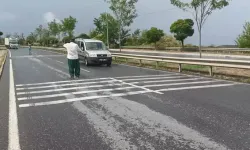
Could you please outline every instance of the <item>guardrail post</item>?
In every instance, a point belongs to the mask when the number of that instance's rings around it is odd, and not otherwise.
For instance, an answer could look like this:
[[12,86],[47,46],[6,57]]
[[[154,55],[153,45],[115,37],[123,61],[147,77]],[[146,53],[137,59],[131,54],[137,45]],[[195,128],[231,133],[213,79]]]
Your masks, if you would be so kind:
[[139,62],[140,60],[140,66],[142,66],[142,60],[140,58]]
[[126,63],[128,63],[128,59],[126,57],[125,59]]
[[209,66],[209,75],[212,76],[213,76],[213,73],[212,66]]
[[156,66],[157,70],[159,66],[159,62],[157,61],[156,61]]
[[179,64],[179,72],[182,72],[182,64]]

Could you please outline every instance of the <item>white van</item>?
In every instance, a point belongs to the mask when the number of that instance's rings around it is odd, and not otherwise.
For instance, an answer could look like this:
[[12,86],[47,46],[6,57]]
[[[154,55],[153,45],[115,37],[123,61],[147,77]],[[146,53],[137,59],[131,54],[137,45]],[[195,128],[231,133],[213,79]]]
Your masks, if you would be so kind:
[[112,60],[112,56],[108,49],[102,41],[92,39],[88,39],[76,38],[75,41],[76,45],[77,43],[80,48],[82,50],[78,52],[79,58],[79,59],[83,59],[83,62],[84,60],[86,66],[88,66],[91,64],[106,64],[107,66],[111,66]]

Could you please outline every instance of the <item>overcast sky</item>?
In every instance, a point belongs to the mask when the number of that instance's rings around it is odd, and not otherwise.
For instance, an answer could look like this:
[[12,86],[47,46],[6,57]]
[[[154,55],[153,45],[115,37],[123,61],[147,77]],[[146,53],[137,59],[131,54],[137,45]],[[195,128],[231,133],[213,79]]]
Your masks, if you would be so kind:
[[[49,20],[58,19],[60,20],[71,15],[77,18],[78,21],[76,29],[76,33],[80,33],[84,32],[88,33],[90,29],[94,28],[93,22],[93,18],[98,17],[101,12],[110,11],[107,4],[102,0],[25,0],[1,0],[0,11],[0,31],[12,33],[16,32],[21,33],[28,34],[41,24],[46,25]],[[250,16],[249,18],[250,10],[249,8],[250,4],[250,0],[232,0],[229,6],[222,10],[216,11],[209,17],[203,29],[203,45],[210,45],[212,44],[217,45],[234,44],[235,39],[242,31],[242,27],[245,21],[250,21]],[[138,17],[130,28],[133,30],[137,28],[143,29],[147,29],[153,26],[163,29],[169,35],[169,28],[171,24],[178,19],[193,18],[190,14],[179,9],[171,5],[169,0],[139,0],[137,5]],[[198,44],[198,32],[196,26],[194,26],[195,30],[194,36],[187,39],[186,43]]]

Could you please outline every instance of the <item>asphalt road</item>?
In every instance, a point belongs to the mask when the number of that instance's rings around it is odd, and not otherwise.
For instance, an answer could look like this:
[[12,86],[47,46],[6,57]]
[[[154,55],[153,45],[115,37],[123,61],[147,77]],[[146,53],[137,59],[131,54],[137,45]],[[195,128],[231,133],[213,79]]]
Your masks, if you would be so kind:
[[114,64],[110,67],[102,66],[94,66],[86,67],[81,64],[81,77],[77,80],[69,80],[66,56],[41,50],[33,50],[32,55],[28,55],[28,49],[19,49],[11,51],[11,59],[8,58],[0,85],[0,149],[11,149],[36,150],[53,149],[109,150],[138,149],[143,150],[150,149],[162,150],[189,149],[209,149],[220,150],[224,149],[243,150],[250,149],[250,85],[219,80],[170,72],[166,72]]
[[[130,54],[141,55],[150,55],[157,56],[174,57],[192,58],[200,58],[200,57],[199,53],[194,53],[196,52],[191,53],[185,52],[180,53],[168,52],[158,52],[160,51],[155,52],[152,50],[153,51],[136,50],[122,50],[121,52],[118,50],[112,49],[111,52],[120,53]],[[216,54],[202,53],[202,58],[213,59],[220,59],[237,60],[243,60],[250,61],[250,56],[239,55],[227,54]]]

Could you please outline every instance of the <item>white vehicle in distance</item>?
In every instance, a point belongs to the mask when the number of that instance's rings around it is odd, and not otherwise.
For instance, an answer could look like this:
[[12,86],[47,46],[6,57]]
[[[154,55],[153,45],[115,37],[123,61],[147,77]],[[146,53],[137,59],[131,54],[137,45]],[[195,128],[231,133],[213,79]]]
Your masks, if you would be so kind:
[[5,44],[6,48],[11,49],[18,49],[19,45],[18,44],[18,39],[16,38],[5,38]]
[[103,42],[99,40],[89,39],[76,38],[75,41],[75,43],[79,46],[81,50],[78,52],[79,58],[79,59],[83,59],[83,62],[84,60],[86,66],[88,66],[91,64],[106,64],[107,66],[111,66],[112,60],[112,56],[108,49]]

